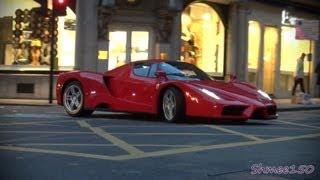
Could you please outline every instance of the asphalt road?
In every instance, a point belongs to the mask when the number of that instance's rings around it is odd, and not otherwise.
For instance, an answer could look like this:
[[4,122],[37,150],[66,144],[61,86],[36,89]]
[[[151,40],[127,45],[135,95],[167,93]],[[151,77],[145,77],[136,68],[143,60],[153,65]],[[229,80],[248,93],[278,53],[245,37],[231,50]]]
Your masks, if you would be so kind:
[[83,118],[73,118],[66,115],[61,107],[55,106],[0,106],[0,179],[69,179],[88,179],[92,180],[99,179],[125,180],[132,179],[182,179],[186,180],[211,179],[320,179],[320,110],[287,112],[281,112],[277,120],[265,121],[251,120],[246,123],[219,123],[196,119],[192,119],[185,123],[171,124],[160,121],[148,116],[115,113],[95,112],[91,117]]

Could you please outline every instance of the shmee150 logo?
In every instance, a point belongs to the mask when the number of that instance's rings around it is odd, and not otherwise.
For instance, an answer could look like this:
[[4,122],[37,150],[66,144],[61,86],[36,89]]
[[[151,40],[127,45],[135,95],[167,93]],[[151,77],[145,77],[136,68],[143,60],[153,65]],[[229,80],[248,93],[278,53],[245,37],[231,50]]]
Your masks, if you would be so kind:
[[315,166],[313,165],[302,165],[278,166],[263,166],[262,163],[258,163],[260,164],[253,164],[251,167],[251,173],[252,175],[263,174],[312,174],[315,170]]

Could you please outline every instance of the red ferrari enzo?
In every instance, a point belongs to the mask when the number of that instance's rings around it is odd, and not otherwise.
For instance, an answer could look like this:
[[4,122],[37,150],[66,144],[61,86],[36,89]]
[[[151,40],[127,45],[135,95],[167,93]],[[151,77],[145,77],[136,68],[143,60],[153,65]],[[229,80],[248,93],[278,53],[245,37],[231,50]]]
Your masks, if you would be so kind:
[[59,75],[56,88],[57,101],[59,105],[63,105],[67,113],[72,116],[82,116],[89,115],[97,108],[103,108],[107,110],[129,112],[135,112],[161,115],[166,121],[171,122],[182,120],[186,116],[202,117],[216,119],[222,119],[245,121],[251,118],[260,119],[273,119],[277,118],[277,107],[273,100],[264,92],[246,83],[234,81],[226,82],[215,80],[194,65],[183,62],[175,61],[149,60],[145,61],[133,62],[104,73],[99,73],[80,71],[64,73]]

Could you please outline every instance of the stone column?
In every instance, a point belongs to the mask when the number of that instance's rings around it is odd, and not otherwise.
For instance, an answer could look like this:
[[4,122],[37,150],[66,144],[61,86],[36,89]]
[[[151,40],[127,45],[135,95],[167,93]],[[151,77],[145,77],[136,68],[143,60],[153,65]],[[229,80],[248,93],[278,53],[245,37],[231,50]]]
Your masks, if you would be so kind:
[[114,7],[102,6],[104,5],[99,4],[98,11],[98,35],[97,39],[98,43],[98,54],[101,54],[98,56],[97,67],[97,71],[100,72],[104,72],[108,69],[109,49],[109,24],[114,13]]
[[230,9],[230,13],[229,16],[230,17],[228,25],[227,38],[226,42],[228,45],[226,51],[227,51],[226,56],[226,74],[235,74],[236,72],[236,61],[237,53],[236,55],[237,43],[238,43],[237,40],[237,6],[236,4],[232,4]]
[[280,70],[281,60],[281,27],[277,29],[278,37],[278,42],[276,48],[276,54],[275,67],[274,66],[275,70],[274,83],[275,83],[274,90],[274,95],[275,97],[279,97],[281,93],[280,85],[281,83],[281,74]]
[[238,29],[237,27],[238,35],[237,33],[238,39],[238,45],[237,50],[238,50],[237,54],[238,54],[236,59],[235,59],[237,62],[237,75],[239,80],[241,81],[245,81],[247,76],[247,72],[248,64],[247,66],[248,56],[248,27],[247,8],[241,4],[239,4],[237,9],[238,13]]
[[173,60],[178,60],[180,59],[181,47],[181,12],[177,12],[174,17],[172,34],[170,42],[171,46],[170,59]]
[[243,71],[247,69],[247,62],[248,40],[248,28],[247,9],[242,4],[238,3],[234,3],[231,8],[231,11],[228,36],[227,41],[228,45],[227,54],[228,55],[226,63],[227,63],[226,74],[235,74],[241,82],[246,79],[247,71]]
[[261,33],[260,34],[260,38],[259,55],[258,61],[257,76],[257,87],[261,89],[263,88],[263,77],[262,79],[263,75],[264,63],[263,57],[264,53],[264,37],[265,29],[264,25],[260,24]]
[[156,50],[155,49],[156,54],[156,58],[163,59],[169,59],[171,50],[170,41],[169,41],[171,37],[173,24],[174,23],[174,19],[173,15],[169,10],[165,9],[159,9],[157,13],[157,21],[155,29],[156,31],[156,46],[155,44]]
[[75,62],[75,69],[83,70],[96,71],[97,69],[97,10],[98,0],[82,1],[78,0],[76,6],[77,15],[76,24],[76,39]]

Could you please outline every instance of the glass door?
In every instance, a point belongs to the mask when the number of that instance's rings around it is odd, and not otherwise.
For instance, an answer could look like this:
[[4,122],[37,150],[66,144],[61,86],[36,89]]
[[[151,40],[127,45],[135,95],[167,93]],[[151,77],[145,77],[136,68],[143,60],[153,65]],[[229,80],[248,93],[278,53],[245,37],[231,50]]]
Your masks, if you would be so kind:
[[149,31],[121,30],[119,31],[113,31],[109,32],[109,50],[110,54],[109,55],[108,70],[111,70],[126,63],[134,61],[143,60],[149,59],[150,51],[149,45],[151,44],[149,42],[150,38]]
[[125,31],[114,31],[109,33],[109,41],[110,39],[109,46],[109,52],[110,52],[108,64],[108,70],[111,70],[125,63],[127,58],[126,59],[127,53],[126,52],[127,36],[127,32]]
[[275,64],[277,56],[277,52],[278,36],[277,28],[273,27],[267,27],[265,28],[264,39],[264,48],[263,53],[264,51],[263,58],[263,90],[267,92],[269,94],[274,94],[275,76]]
[[147,31],[132,31],[131,34],[131,61],[144,60],[148,59],[149,53],[149,32]]

